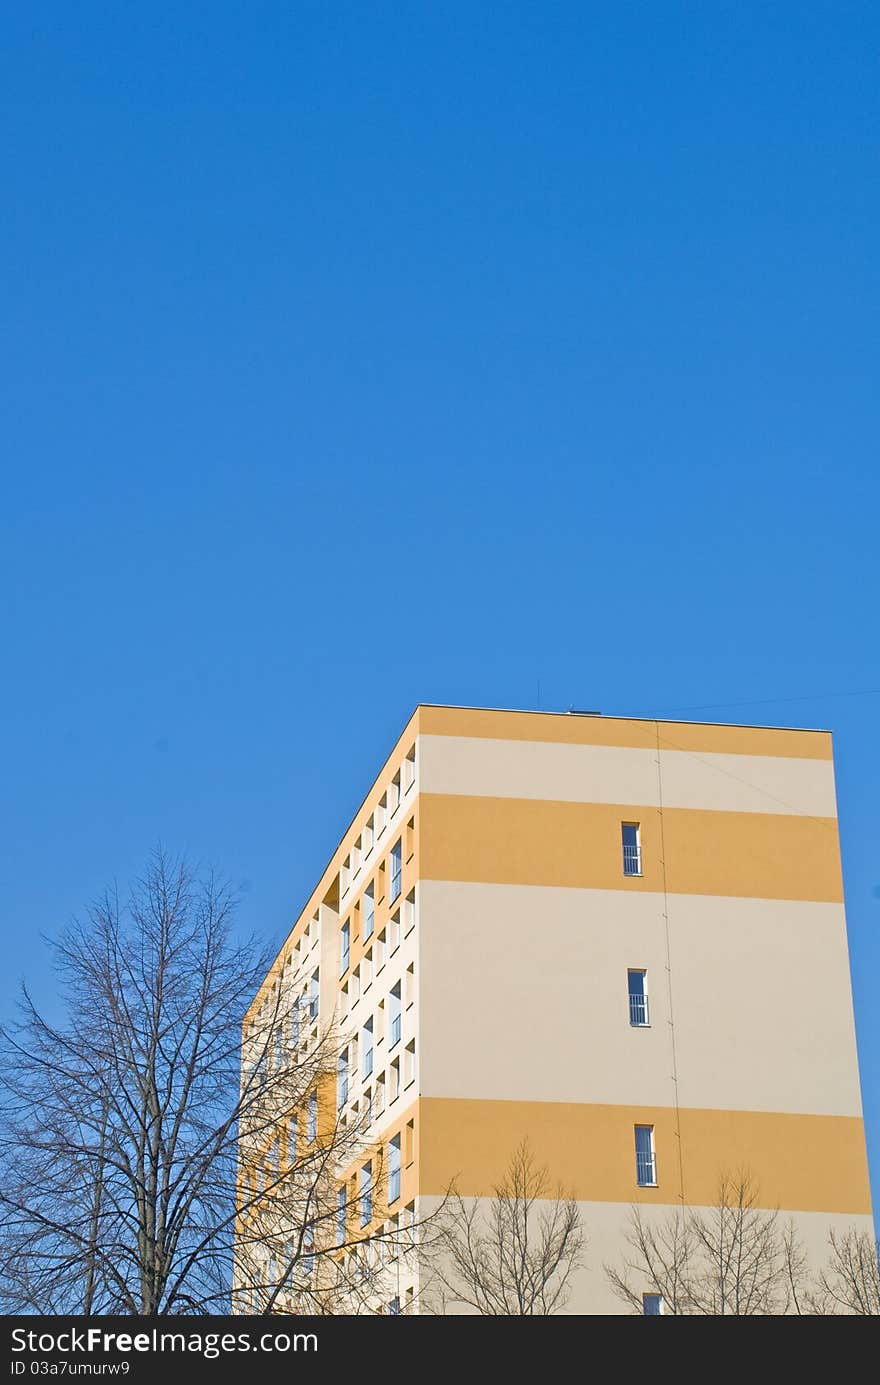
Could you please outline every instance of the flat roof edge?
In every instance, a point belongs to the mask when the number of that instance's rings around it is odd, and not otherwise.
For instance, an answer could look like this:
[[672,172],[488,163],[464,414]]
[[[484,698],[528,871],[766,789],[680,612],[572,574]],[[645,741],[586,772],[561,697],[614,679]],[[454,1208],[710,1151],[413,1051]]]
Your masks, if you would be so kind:
[[750,729],[761,729],[833,735],[831,728],[818,727],[784,726],[769,723],[735,722],[652,716],[628,716],[616,714],[594,713],[574,711],[554,711],[547,709],[490,707],[474,705],[418,702],[412,715],[421,708],[431,709],[488,712],[500,712],[506,714],[535,715],[562,717],[592,717],[606,721],[617,720],[621,721],[703,726],[726,726]]

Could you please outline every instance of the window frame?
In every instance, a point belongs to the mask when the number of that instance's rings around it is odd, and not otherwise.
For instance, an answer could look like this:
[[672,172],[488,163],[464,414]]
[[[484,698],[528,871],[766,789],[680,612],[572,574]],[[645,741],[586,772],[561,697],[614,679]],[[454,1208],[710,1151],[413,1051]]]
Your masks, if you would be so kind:
[[[621,842],[623,875],[628,878],[638,878],[643,876],[643,846],[641,838],[641,823],[623,820],[621,824]],[[635,843],[628,843],[625,839],[627,829],[633,829],[635,833]],[[636,868],[630,868],[634,864]],[[628,852],[633,854],[628,856]]]
[[[648,968],[627,967],[627,987],[630,1028],[646,1028],[651,1027],[649,998],[647,983]],[[631,980],[635,976],[640,976],[642,980],[642,989],[641,994],[633,990]]]
[[368,1160],[360,1169],[359,1188],[359,1206],[360,1224],[362,1228],[368,1226],[372,1220],[372,1161]]
[[398,838],[392,847],[389,856],[390,867],[389,872],[389,896],[388,900],[389,906],[395,903],[402,893],[402,873],[403,853],[402,838]]
[[398,1201],[401,1196],[402,1158],[401,1137],[399,1132],[388,1143],[388,1202],[389,1206]]
[[[636,1182],[638,1187],[643,1188],[659,1187],[657,1168],[655,1129],[654,1124],[635,1124],[634,1129],[636,1168]],[[639,1133],[643,1131],[647,1132],[649,1148],[647,1152],[639,1149]],[[650,1178],[641,1175],[648,1172],[652,1174]]]
[[374,1024],[373,1018],[371,1015],[363,1024],[362,1029],[361,1080],[365,1081],[373,1074],[375,1045]]

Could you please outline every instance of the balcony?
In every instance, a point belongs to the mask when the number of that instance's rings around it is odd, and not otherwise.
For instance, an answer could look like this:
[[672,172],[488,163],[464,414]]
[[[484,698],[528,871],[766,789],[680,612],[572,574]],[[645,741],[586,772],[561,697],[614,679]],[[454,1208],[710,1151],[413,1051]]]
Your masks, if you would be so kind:
[[641,1187],[657,1186],[656,1165],[656,1158],[653,1151],[643,1151],[639,1150],[636,1155],[637,1175],[637,1184]]
[[641,845],[623,843],[623,872],[625,876],[642,876],[642,870]]
[[629,993],[629,1007],[630,1025],[634,1027],[649,1027],[649,1016],[648,997],[643,994]]

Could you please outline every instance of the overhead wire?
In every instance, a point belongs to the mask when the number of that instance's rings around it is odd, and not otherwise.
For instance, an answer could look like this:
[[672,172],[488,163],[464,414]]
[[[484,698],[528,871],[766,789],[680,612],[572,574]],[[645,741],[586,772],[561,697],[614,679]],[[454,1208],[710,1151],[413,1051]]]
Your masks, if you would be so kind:
[[678,705],[652,711],[649,715],[652,719],[669,715],[675,712],[703,711],[742,707],[766,705],[782,705],[791,703],[833,700],[845,698],[880,695],[880,688],[876,688],[830,693],[821,693],[775,698],[754,699],[712,704],[701,704],[686,706]]

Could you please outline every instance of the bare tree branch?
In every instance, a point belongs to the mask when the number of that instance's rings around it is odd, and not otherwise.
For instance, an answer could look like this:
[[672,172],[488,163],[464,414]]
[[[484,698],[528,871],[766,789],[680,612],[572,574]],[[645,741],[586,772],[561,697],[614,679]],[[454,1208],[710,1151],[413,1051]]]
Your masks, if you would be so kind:
[[780,1228],[777,1211],[760,1208],[758,1186],[747,1169],[734,1174],[722,1174],[716,1204],[709,1209],[680,1209],[659,1218],[642,1205],[632,1207],[626,1241],[628,1249],[619,1265],[606,1265],[605,1272],[612,1290],[635,1314],[644,1312],[644,1293],[660,1294],[664,1313],[672,1315],[769,1315],[814,1313],[815,1303],[807,1273],[806,1258],[792,1221]]
[[515,1150],[503,1180],[494,1187],[487,1209],[476,1200],[466,1201],[454,1188],[436,1224],[432,1263],[440,1287],[442,1311],[469,1311],[482,1315],[548,1315],[561,1312],[567,1303],[572,1273],[581,1265],[584,1242],[577,1203],[559,1187],[551,1187],[547,1169],[536,1165],[527,1140]]
[[[230,933],[234,900],[215,878],[198,879],[184,862],[173,861],[159,851],[123,906],[113,889],[60,937],[53,950],[68,1017],[51,1024],[23,988],[18,1023],[0,1030],[4,1061],[0,1085],[0,1305],[6,1311],[146,1314],[225,1312],[233,1305],[253,1311],[335,1311],[378,1300],[380,1267],[410,1252],[417,1235],[415,1216],[338,1234],[338,1180],[364,1149],[366,1120],[328,1117],[341,1041],[333,1026],[299,1022],[306,979],[286,970],[249,1026],[242,1052],[241,1020],[268,972],[270,959],[253,940],[238,944]],[[310,1098],[320,1112],[319,1130],[303,1129]],[[373,1159],[376,1211],[380,1211],[381,1159]]]
[[820,1277],[820,1289],[824,1305],[823,1311],[832,1314],[880,1316],[880,1246],[875,1238],[868,1233],[852,1227],[841,1233],[834,1230],[829,1233],[830,1259]]

